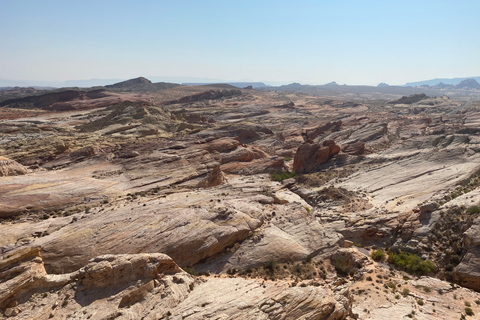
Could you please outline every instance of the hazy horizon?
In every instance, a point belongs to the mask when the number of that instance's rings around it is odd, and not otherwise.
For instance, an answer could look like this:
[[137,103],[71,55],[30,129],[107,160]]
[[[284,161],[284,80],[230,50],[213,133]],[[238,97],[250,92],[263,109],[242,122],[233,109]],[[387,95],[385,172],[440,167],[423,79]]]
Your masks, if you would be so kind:
[[0,54],[0,79],[56,82],[92,79],[127,79],[139,77],[217,79],[228,82],[244,82],[324,84],[335,80],[338,84],[359,85],[376,85],[382,82],[394,85],[437,78],[476,77],[480,75],[480,43],[477,39],[480,29],[477,19],[480,1],[405,1],[397,3],[378,1],[304,1],[296,3],[281,1],[227,3],[219,1],[182,1],[173,3],[142,1],[84,1],[73,3],[57,1],[20,1],[2,3],[0,14],[0,27],[2,43]]

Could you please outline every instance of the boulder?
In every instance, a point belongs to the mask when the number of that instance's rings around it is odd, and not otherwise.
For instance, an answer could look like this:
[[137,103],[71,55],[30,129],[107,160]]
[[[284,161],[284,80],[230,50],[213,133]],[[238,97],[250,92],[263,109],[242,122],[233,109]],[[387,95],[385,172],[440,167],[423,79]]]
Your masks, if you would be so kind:
[[362,268],[365,262],[368,261],[368,257],[361,253],[355,248],[341,248],[331,256],[330,260],[337,271],[339,273],[342,275],[346,275],[351,274],[355,272],[359,269]]

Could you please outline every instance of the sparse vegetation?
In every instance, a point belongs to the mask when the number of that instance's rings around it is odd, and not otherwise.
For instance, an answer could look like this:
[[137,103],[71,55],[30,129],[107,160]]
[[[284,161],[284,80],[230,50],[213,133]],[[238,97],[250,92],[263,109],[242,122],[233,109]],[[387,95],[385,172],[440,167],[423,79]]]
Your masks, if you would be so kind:
[[474,206],[470,207],[467,211],[467,213],[472,215],[476,215],[480,214],[480,207],[478,206]]
[[183,270],[191,275],[196,276],[197,274],[194,268],[192,267],[183,267]]
[[371,254],[372,259],[376,261],[382,261],[384,260],[386,255],[383,249],[375,249],[377,250],[373,250]]
[[274,272],[277,267],[277,263],[276,260],[272,258],[272,260],[271,258],[264,267],[267,270],[271,273],[275,273]]
[[275,181],[282,181],[287,179],[292,178],[296,176],[296,174],[293,170],[293,172],[286,172],[272,173],[271,175],[271,179]]

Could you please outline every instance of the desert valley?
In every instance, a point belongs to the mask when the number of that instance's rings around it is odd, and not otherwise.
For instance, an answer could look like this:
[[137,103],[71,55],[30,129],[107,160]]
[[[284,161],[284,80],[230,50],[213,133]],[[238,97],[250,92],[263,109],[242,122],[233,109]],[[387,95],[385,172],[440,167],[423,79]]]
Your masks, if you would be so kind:
[[474,319],[480,315],[480,87],[474,79],[456,85],[407,87],[314,86],[237,87],[229,84],[185,85],[152,82],[142,77],[102,87],[49,89],[7,88],[0,91],[0,319],[330,319]]

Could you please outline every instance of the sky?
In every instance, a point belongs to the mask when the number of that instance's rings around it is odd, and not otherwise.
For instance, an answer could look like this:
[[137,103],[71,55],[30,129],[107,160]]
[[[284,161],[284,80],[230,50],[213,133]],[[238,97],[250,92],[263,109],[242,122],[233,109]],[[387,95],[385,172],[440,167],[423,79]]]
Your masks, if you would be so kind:
[[104,1],[0,0],[0,79],[18,80],[57,81],[85,79],[129,79],[134,77],[221,79],[227,81],[261,81],[275,83],[323,84],[334,81],[340,84],[355,84],[376,85],[382,81],[395,86],[426,79],[480,76],[480,0],[426,0],[380,1],[356,0],[318,1],[246,0],[238,1],[126,0]]

